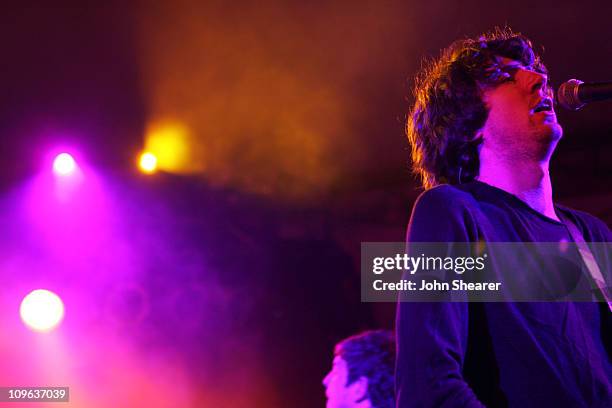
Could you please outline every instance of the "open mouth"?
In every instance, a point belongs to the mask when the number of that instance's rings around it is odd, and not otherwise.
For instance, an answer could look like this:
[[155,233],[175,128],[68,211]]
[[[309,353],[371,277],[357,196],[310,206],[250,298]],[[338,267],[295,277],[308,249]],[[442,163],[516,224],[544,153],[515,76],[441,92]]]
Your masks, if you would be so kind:
[[546,99],[542,99],[533,109],[533,113],[546,112],[553,113],[553,104],[551,99],[547,98]]

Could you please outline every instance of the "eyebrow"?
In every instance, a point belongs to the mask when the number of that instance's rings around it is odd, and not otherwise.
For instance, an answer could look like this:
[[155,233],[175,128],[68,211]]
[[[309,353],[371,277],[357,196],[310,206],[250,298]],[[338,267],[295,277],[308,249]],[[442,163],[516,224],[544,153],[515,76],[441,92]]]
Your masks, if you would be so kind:
[[512,64],[508,64],[499,66],[500,69],[503,70],[514,70],[522,68],[526,69],[530,69],[530,67],[527,67],[520,63],[510,63]]
[[547,71],[535,65],[530,65],[526,66],[519,62],[515,63],[512,63],[500,66],[499,65],[499,69],[504,72],[511,74],[514,78],[518,69],[523,69],[539,73],[547,76],[548,77],[549,75]]

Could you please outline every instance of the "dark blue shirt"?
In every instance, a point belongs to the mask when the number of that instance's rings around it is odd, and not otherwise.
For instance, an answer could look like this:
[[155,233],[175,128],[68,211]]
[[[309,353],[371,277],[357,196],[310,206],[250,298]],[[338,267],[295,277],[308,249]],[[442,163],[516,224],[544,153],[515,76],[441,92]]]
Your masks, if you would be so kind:
[[[396,324],[398,349],[396,379],[398,408],[417,407],[559,407],[612,407],[611,314],[604,303],[541,302],[534,303],[421,303],[399,302]],[[424,192],[415,203],[407,233],[408,242],[549,242],[572,241],[565,225],[534,210],[516,196],[481,182],[476,181],[456,186],[442,185]],[[606,224],[589,214],[555,205],[556,211],[575,221],[587,242],[612,242],[612,235]],[[598,259],[601,269],[610,270],[610,259]]]

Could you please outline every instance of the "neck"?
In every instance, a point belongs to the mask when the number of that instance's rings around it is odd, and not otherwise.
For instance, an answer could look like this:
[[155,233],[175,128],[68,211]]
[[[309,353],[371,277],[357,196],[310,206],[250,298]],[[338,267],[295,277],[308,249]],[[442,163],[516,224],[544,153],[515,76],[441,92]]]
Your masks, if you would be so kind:
[[548,159],[540,162],[531,160],[512,160],[501,156],[483,146],[480,152],[480,167],[478,180],[513,194],[523,201],[533,209],[550,218],[559,221],[554,209]]

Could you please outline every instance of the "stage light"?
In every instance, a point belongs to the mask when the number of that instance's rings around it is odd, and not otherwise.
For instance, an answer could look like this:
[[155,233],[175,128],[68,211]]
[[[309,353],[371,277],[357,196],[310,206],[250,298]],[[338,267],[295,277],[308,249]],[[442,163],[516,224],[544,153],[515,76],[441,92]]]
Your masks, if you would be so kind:
[[58,175],[64,176],[69,174],[73,172],[76,167],[76,163],[74,159],[70,154],[66,153],[62,153],[57,155],[53,163],[53,168],[54,172]]
[[34,330],[44,332],[54,329],[61,321],[64,315],[64,306],[62,300],[54,293],[50,291],[42,289],[37,289],[25,296],[20,306],[20,316],[25,325]]
[[149,174],[155,172],[157,168],[157,157],[153,154],[149,152],[145,152],[140,156],[139,165],[140,169],[144,172]]
[[156,159],[156,168],[171,173],[187,174],[201,170],[198,163],[193,160],[193,151],[192,141],[193,137],[190,130],[187,125],[179,121],[165,121],[163,122],[154,122],[148,125],[145,140],[144,152],[145,151],[154,155]]

